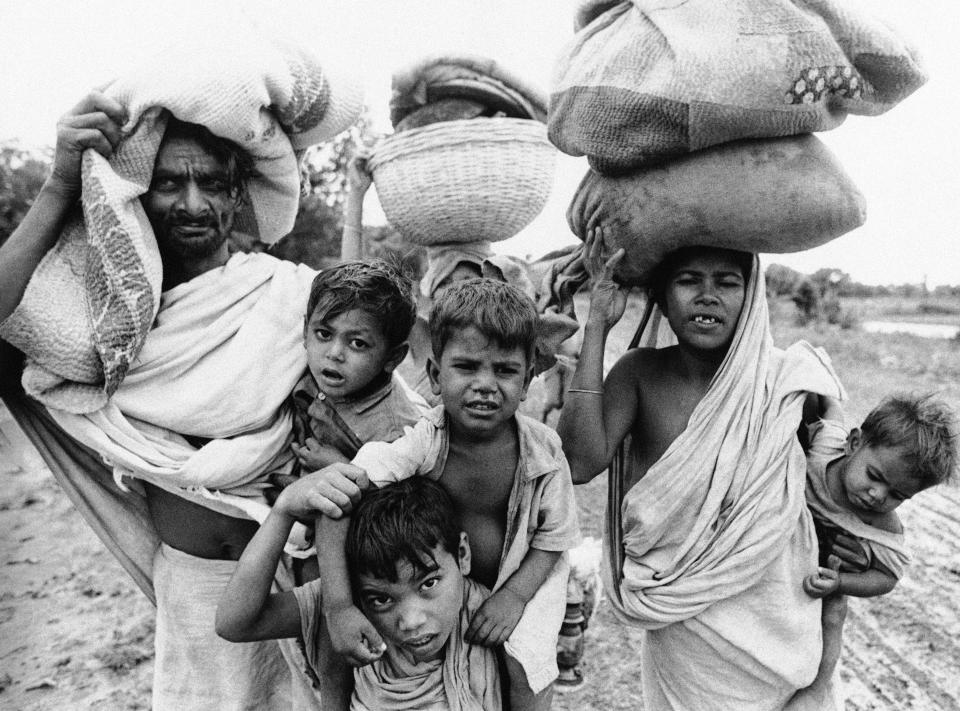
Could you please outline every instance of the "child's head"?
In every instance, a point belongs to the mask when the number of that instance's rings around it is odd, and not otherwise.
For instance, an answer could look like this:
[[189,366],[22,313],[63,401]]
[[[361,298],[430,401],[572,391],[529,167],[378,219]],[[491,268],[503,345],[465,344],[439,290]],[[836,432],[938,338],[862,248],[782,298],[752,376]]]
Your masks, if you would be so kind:
[[366,493],[352,514],[347,535],[347,561],[356,597],[362,609],[380,634],[402,652],[420,662],[439,657],[459,617],[463,598],[463,578],[470,571],[470,549],[466,534],[460,530],[451,499],[437,482],[418,476]]
[[732,340],[744,302],[747,284],[752,270],[753,257],[751,253],[719,248],[694,246],[679,249],[668,254],[652,273],[649,294],[666,316],[680,343],[701,350],[725,350]]
[[406,354],[408,337],[416,316],[416,310],[411,281],[381,259],[367,262],[347,262],[322,271],[314,278],[308,301],[304,332],[308,368],[320,387],[328,396],[341,398],[361,394],[367,387],[377,384],[399,364]]
[[905,500],[923,490],[951,479],[955,474],[957,459],[957,433],[955,417],[946,405],[930,396],[895,395],[885,399],[869,413],[860,428],[850,432],[847,445],[848,456],[842,478],[847,497],[853,507],[871,513],[884,513],[894,510]]
[[446,411],[457,432],[491,436],[511,420],[524,397],[531,378],[538,325],[536,308],[532,300],[512,285],[494,279],[473,279],[454,284],[438,295],[431,310],[429,320],[433,354],[427,365],[433,391],[441,396]]

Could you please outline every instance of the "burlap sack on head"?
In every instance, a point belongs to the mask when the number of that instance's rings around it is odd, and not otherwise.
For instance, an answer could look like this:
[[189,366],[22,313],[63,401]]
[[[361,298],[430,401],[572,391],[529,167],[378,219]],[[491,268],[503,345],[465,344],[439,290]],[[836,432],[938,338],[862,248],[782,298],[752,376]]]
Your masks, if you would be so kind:
[[[783,253],[799,251],[820,245],[861,225],[865,219],[864,199],[825,144],[812,135],[783,138],[746,140],[718,146],[683,157],[672,162],[619,177],[605,177],[591,170],[583,179],[569,207],[567,217],[570,228],[583,241],[590,229],[601,226],[611,252],[623,246],[627,252],[615,276],[624,285],[646,286],[652,270],[669,252],[685,246],[705,245],[752,252]],[[568,264],[568,271],[582,266],[575,260]]]
[[108,161],[91,149],[83,153],[81,209],[69,219],[61,238],[36,269],[16,311],[0,327],[0,335],[27,355],[23,381],[26,392],[52,407],[79,413],[98,410],[116,390],[140,349],[159,308],[163,269],[156,241],[138,198],[148,190],[168,111],[182,120],[205,125],[215,134],[234,141],[253,155],[258,176],[249,185],[249,202],[237,216],[234,227],[264,242],[274,242],[291,229],[297,211],[300,191],[298,152],[347,128],[359,114],[362,98],[357,83],[325,73],[314,54],[288,44],[277,42],[252,28],[238,32],[204,32],[202,41],[189,38],[136,67],[107,87],[104,92],[125,107],[129,116],[120,145]]
[[613,3],[606,0],[589,0],[579,9],[577,34],[563,52],[555,70],[550,100],[549,135],[557,148],[572,155],[586,155],[595,170],[614,174],[713,145],[742,138],[784,136],[835,128],[848,114],[875,115],[886,111],[922,85],[926,79],[915,50],[887,26],[848,0],[641,0]]

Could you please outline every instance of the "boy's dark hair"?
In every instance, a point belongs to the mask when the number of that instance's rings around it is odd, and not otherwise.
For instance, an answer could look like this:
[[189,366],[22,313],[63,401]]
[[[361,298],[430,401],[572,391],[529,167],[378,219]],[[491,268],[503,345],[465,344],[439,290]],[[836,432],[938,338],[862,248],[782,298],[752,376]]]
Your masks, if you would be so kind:
[[418,577],[437,566],[432,551],[439,545],[457,559],[461,532],[452,500],[439,484],[423,476],[414,476],[403,481],[367,491],[353,512],[348,529],[346,546],[348,567],[353,577],[364,575],[396,582],[398,565],[405,561],[412,565]]
[[706,251],[712,251],[727,254],[740,267],[745,283],[749,280],[752,271],[753,261],[753,253],[716,247],[688,246],[670,252],[664,258],[652,271],[648,287],[648,295],[664,311],[666,290],[672,276],[679,265]]
[[245,201],[248,195],[247,186],[257,173],[252,155],[233,141],[215,135],[203,125],[182,121],[169,113],[163,139],[178,138],[196,141],[202,148],[226,166],[229,192],[230,196]]
[[382,259],[375,259],[365,262],[355,261],[343,263],[321,271],[313,280],[307,305],[306,317],[308,321],[317,310],[324,320],[330,320],[345,312],[355,309],[360,309],[374,317],[382,327],[390,348],[403,343],[408,337],[416,318],[416,303],[414,298],[412,282],[398,270]]
[[918,477],[924,488],[943,483],[955,478],[957,462],[957,422],[954,414],[946,404],[929,394],[917,396],[898,394],[886,398],[868,414],[860,428],[862,446],[877,446],[902,449],[915,464]]
[[472,326],[487,338],[504,348],[521,347],[526,355],[528,363],[532,363],[538,328],[538,315],[533,301],[519,289],[507,283],[489,278],[465,280],[450,286],[435,298],[430,312],[429,323],[433,356],[439,360],[446,345],[454,332]]

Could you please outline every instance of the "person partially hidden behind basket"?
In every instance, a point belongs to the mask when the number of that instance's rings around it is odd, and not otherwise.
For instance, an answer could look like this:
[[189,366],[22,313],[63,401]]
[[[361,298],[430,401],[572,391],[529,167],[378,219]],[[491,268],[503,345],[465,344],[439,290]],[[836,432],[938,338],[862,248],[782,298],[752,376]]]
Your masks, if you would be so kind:
[[639,662],[646,709],[828,709],[845,608],[842,597],[826,599],[823,606],[802,592],[801,581],[817,561],[813,524],[803,502],[804,455],[797,435],[808,393],[840,398],[843,391],[823,353],[801,342],[784,351],[772,347],[762,275],[755,255],[728,249],[692,246],[668,254],[651,279],[649,310],[639,347],[629,350],[602,379],[606,334],[625,312],[626,294],[611,277],[625,250],[609,253],[600,226],[587,232],[586,265],[593,284],[580,361],[558,426],[575,483],[585,483],[612,464],[604,584],[618,619],[647,630]]

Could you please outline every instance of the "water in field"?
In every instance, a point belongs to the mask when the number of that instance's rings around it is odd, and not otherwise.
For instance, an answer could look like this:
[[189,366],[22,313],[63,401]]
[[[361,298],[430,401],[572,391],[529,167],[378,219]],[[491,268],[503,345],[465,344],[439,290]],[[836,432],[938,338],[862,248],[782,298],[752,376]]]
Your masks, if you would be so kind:
[[951,324],[937,324],[902,321],[864,321],[861,326],[865,331],[879,333],[907,333],[923,337],[947,339],[957,337],[960,332],[960,326]]

